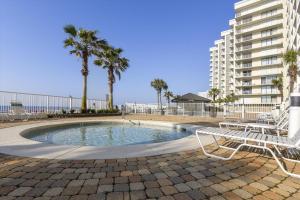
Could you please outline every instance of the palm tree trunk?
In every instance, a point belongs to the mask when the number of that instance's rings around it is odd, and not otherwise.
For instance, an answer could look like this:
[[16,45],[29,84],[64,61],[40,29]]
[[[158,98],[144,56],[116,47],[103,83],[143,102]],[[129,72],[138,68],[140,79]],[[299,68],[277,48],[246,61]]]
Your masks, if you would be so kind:
[[157,109],[159,109],[160,105],[159,95],[159,91],[157,91]]
[[160,105],[161,115],[163,110],[162,108],[162,104],[161,91],[160,93]]
[[108,81],[109,93],[109,100],[108,104],[109,102],[108,106],[109,110],[113,110],[113,72],[110,68],[108,71],[108,75],[109,79]]
[[83,56],[83,63],[81,64],[83,64],[82,68],[83,66],[81,73],[82,71],[83,79],[83,91],[81,107],[81,110],[84,114],[87,110],[87,84],[88,68],[88,55],[84,53]]
[[87,76],[85,75],[83,75],[83,93],[81,106],[81,110],[84,114],[87,110]]
[[292,80],[291,76],[290,79],[290,93],[293,93],[294,89],[294,80]]

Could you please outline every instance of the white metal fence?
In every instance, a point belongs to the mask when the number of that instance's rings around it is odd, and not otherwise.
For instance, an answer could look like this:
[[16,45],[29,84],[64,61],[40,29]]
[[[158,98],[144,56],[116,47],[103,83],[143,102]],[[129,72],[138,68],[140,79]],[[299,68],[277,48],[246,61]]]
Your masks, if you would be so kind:
[[[79,112],[81,107],[81,99],[79,98],[59,96],[48,95],[38,94],[23,93],[4,91],[0,91],[0,113],[5,113],[10,112],[12,102],[21,102],[24,108],[28,112],[34,112],[55,113],[64,110],[68,112],[73,109],[75,112]],[[87,105],[89,109],[96,109],[94,110],[102,109],[106,109],[107,105],[106,100],[88,99],[87,101]]]
[[[201,103],[178,103],[176,104],[172,104],[163,106],[163,113],[166,115],[171,115],[194,116],[212,117],[227,118],[239,118],[244,119],[253,120],[257,119],[259,114],[265,113],[269,113],[273,112],[275,108],[279,109],[277,104],[223,104]],[[126,112],[136,114],[160,114],[161,110],[154,104],[146,104],[126,103]]]

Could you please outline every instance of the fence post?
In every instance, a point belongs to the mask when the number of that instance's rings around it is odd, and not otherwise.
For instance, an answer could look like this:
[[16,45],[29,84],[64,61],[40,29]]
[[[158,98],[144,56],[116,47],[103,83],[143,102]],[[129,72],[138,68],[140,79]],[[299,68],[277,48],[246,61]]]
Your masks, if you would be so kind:
[[227,113],[227,109],[226,102],[223,107],[223,118],[226,118]]
[[46,112],[49,113],[49,96],[46,96]]
[[242,104],[242,119],[245,119],[245,106],[246,105]]
[[69,110],[72,110],[72,96],[70,96],[69,99]]
[[183,103],[183,117],[185,114],[185,103]]

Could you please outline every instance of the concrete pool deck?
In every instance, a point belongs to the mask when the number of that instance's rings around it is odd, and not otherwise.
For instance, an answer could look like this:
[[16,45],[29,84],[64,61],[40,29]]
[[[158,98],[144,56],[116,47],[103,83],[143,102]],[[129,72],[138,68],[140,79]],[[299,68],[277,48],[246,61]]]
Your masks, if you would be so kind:
[[[44,143],[28,139],[22,136],[25,133],[31,130],[50,127],[77,123],[108,122],[113,122],[132,123],[165,127],[170,127],[179,129],[183,128],[189,131],[193,132],[197,129],[203,127],[199,125],[185,124],[170,122],[153,121],[133,120],[111,119],[81,119],[80,121],[78,119],[74,120],[46,121],[40,123],[35,123],[0,129],[0,153],[11,155],[36,158],[55,159],[80,160],[89,159],[112,159],[159,155],[167,153],[173,153],[183,151],[192,150],[200,147],[196,138],[193,134],[189,136],[177,140],[173,140],[165,142],[146,144],[142,144],[122,146],[103,147],[89,146],[83,146],[61,145]],[[212,143],[212,140],[207,136],[203,136],[203,140],[206,145]]]
[[[267,155],[245,149],[237,153],[232,160],[222,161],[206,157],[199,148],[198,149],[154,156],[115,159],[79,160],[45,159],[22,157],[0,154],[0,200],[130,200],[152,199],[169,200],[197,200],[201,199],[218,200],[240,200],[247,199],[262,200],[279,199],[295,200],[300,199],[300,180],[285,175],[272,158]],[[213,126],[218,124],[214,119],[186,117],[152,116],[127,116],[127,118],[134,119],[170,121],[177,123],[184,123]],[[44,121],[36,121],[0,123],[0,128],[24,125],[44,123]],[[292,170],[300,173],[300,165],[287,165]],[[66,119],[50,120],[50,122],[83,120],[82,119]],[[214,146],[208,145],[208,150],[214,150]],[[119,119],[106,117],[104,119]],[[226,154],[222,151],[215,153]],[[95,118],[101,120],[104,118]]]

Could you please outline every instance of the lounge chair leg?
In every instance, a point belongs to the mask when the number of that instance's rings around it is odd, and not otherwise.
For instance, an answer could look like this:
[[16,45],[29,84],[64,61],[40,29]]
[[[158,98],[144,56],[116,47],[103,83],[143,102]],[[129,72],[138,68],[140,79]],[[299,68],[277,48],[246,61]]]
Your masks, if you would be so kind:
[[285,160],[292,162],[299,163],[300,163],[300,160],[297,160],[285,157],[280,151],[278,147],[275,145],[273,145],[275,149],[281,157],[282,158]]
[[[215,158],[223,160],[230,160],[237,152],[243,145],[244,144],[241,144],[235,149],[234,150],[230,156],[226,157],[219,156],[215,155],[212,154],[207,152],[204,147],[204,145],[203,145],[197,132],[196,131],[196,135],[199,143],[203,151],[206,156]],[[219,146],[219,148],[223,148],[221,147]],[[213,138],[215,139],[214,136]]]
[[[270,152],[274,158],[281,169],[282,171],[288,175],[289,175],[296,178],[300,178],[300,175],[298,174],[297,174],[287,171],[279,160],[276,155],[271,149],[267,147],[262,147],[264,148]],[[299,161],[289,159],[289,161],[299,163]],[[276,146],[274,145],[273,145],[274,147]]]

